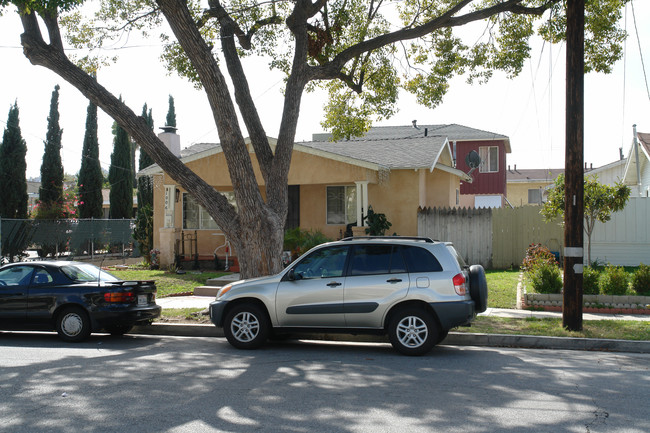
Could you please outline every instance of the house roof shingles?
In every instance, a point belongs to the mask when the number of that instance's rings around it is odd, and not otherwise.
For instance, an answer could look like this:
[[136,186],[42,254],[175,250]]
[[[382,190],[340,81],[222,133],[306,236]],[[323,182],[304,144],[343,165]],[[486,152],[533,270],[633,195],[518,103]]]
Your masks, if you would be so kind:
[[318,141],[296,143],[297,146],[303,146],[307,148],[319,150],[348,158],[372,163],[382,167],[394,169],[430,168],[436,163],[440,153],[447,142],[446,137],[426,137],[420,136],[411,138],[364,139],[334,142]]
[[[327,153],[349,159],[372,164],[389,169],[432,168],[437,161],[447,141],[479,141],[501,140],[505,142],[506,152],[510,152],[509,138],[503,135],[455,124],[444,125],[420,125],[416,128],[412,126],[395,126],[373,127],[362,137],[334,142],[329,141],[331,134],[314,134],[312,142],[296,142],[295,146]],[[221,145],[210,143],[198,143],[181,150],[181,158],[186,162],[221,151]],[[155,164],[144,170],[141,174],[152,174],[161,170]]]

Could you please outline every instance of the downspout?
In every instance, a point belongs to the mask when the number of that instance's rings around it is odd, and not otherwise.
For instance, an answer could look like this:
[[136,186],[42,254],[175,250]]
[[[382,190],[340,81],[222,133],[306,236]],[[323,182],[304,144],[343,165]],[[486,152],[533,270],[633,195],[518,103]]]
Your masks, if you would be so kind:
[[636,123],[635,125],[634,123],[633,128],[635,159],[636,166],[637,182],[637,193],[640,197],[641,195],[641,183],[640,168],[638,148],[639,147],[637,138],[637,134]]

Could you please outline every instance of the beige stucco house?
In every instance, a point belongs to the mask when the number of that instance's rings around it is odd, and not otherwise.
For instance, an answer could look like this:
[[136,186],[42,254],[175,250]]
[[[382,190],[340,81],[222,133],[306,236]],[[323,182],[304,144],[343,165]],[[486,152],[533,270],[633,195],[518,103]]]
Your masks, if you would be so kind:
[[[359,223],[371,205],[375,212],[384,213],[392,224],[391,231],[403,235],[417,235],[417,208],[429,206],[458,206],[460,181],[470,182],[471,178],[455,167],[449,139],[446,135],[425,134],[423,130],[412,128],[397,136],[370,138],[336,142],[326,141],[324,136],[316,136],[314,141],[295,143],[289,178],[288,228],[299,227],[306,230],[319,230],[332,239],[342,238],[348,225]],[[215,254],[224,255],[225,237],[212,219],[190,195],[155,164],[137,174],[154,176],[154,248],[161,250],[161,265],[173,263],[175,253],[184,249],[186,254],[197,252],[200,258],[210,259]],[[210,184],[233,199],[232,187],[221,145],[206,143],[196,144],[180,151],[179,139],[175,132],[170,131],[159,134],[185,164]],[[265,186],[254,155],[251,155],[261,192],[264,196]]]
[[[507,176],[507,200],[511,206],[516,207],[530,205],[540,205],[547,200],[548,190],[553,186],[557,176],[564,173],[564,169],[518,169],[515,164],[513,169],[508,165]],[[628,164],[626,159],[621,159],[594,169],[592,165],[585,165],[584,172],[585,176],[595,176],[600,183],[612,186],[623,180],[625,169]]]

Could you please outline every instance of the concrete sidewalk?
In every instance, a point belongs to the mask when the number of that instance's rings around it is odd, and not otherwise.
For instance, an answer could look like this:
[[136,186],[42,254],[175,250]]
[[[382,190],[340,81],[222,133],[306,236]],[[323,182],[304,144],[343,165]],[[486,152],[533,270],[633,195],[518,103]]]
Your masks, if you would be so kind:
[[[499,347],[510,347],[567,350],[611,351],[616,352],[650,353],[650,341],[637,341],[602,339],[552,337],[517,335],[465,333],[455,332],[450,332],[448,336],[440,345]],[[210,324],[170,324],[157,322],[150,326],[140,326],[133,329],[132,333],[137,334],[184,336],[205,337],[223,337],[223,330]],[[206,308],[215,298],[211,296],[180,296],[174,297],[157,298],[157,303],[164,308]],[[555,312],[488,308],[481,316],[489,316],[519,318],[535,317],[540,318],[561,318],[563,313]],[[337,339],[343,341],[371,341],[381,343],[388,343],[387,337],[312,334],[304,337],[307,339]],[[582,320],[627,320],[650,321],[650,315],[592,314],[585,313]]]

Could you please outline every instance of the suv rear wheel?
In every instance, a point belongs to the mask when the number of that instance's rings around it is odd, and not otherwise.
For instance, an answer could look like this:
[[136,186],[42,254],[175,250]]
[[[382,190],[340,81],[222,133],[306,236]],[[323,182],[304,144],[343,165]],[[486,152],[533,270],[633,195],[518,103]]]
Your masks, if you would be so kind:
[[226,316],[224,322],[224,333],[229,343],[233,346],[240,349],[256,349],[263,345],[270,333],[270,322],[265,311],[260,307],[251,303],[246,303],[235,306]]
[[396,350],[405,355],[417,356],[428,353],[435,345],[439,340],[439,329],[434,319],[431,314],[422,309],[410,307],[398,311],[391,319],[388,325],[388,333],[391,344]]

